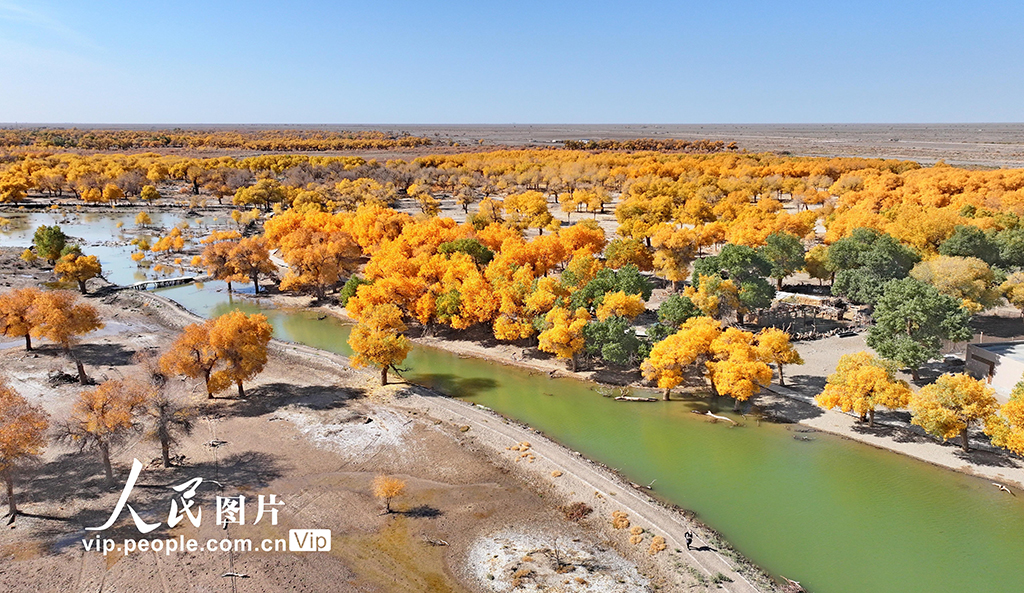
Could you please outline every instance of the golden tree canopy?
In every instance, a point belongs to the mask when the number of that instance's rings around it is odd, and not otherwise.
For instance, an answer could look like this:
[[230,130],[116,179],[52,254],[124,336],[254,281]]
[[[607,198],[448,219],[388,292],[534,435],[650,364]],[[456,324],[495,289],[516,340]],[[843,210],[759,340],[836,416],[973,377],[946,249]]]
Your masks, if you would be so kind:
[[102,267],[97,257],[93,255],[87,256],[75,252],[71,252],[61,257],[55,265],[54,272],[60,276],[61,282],[77,282],[81,293],[85,294],[87,280],[100,276],[102,272]]
[[49,425],[46,412],[39,405],[33,405],[8,385],[6,377],[0,375],[0,472],[6,471],[20,460],[37,455],[44,449],[47,443],[46,432]]
[[70,350],[74,340],[77,336],[102,328],[103,324],[96,309],[90,305],[77,302],[78,297],[75,293],[67,291],[48,291],[39,293],[31,309],[30,316],[34,327],[32,331],[34,335],[46,338],[62,347],[66,350]]
[[575,357],[584,347],[584,340],[583,329],[590,320],[590,313],[584,308],[579,308],[574,313],[563,307],[554,307],[545,317],[545,322],[549,327],[538,335],[539,350],[554,354],[557,358],[569,360],[575,371]]
[[865,351],[841,356],[835,372],[828,377],[824,391],[814,399],[818,405],[826,409],[838,407],[845,412],[853,411],[863,417],[867,415],[873,419],[874,410],[880,405],[892,409],[905,407],[911,395],[907,382],[895,380],[895,370],[892,364],[877,358]]
[[990,423],[999,410],[998,403],[994,396],[995,392],[982,381],[963,373],[955,374],[942,374],[934,383],[924,387],[910,399],[909,408],[912,414],[911,422],[923,428],[928,432],[947,440],[959,434],[963,439],[963,448],[967,449],[967,430],[976,422]]
[[31,350],[31,335],[38,318],[32,315],[32,308],[41,292],[32,286],[0,294],[0,334],[12,337],[25,337],[27,350]]
[[645,379],[656,381],[659,388],[666,390],[666,395],[673,388],[681,384],[685,378],[686,368],[694,364],[699,360],[710,356],[712,344],[722,332],[721,323],[709,317],[704,316],[687,319],[678,331],[653,346],[648,357],[641,365],[641,370]]
[[248,315],[241,311],[236,310],[211,320],[209,331],[209,344],[217,354],[217,358],[225,367],[216,371],[211,379],[217,385],[234,383],[238,386],[239,396],[244,396],[243,382],[251,379],[263,371],[268,360],[268,346],[272,333],[272,329],[265,315],[259,314]]

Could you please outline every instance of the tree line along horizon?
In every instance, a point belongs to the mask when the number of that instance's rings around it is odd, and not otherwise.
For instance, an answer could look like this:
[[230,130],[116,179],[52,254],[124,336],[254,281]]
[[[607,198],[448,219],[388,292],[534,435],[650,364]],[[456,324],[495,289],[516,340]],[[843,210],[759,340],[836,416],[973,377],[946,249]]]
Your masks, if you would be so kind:
[[[203,251],[190,262],[218,280],[257,282],[276,273],[269,254],[274,249],[288,267],[277,288],[337,300],[357,322],[349,341],[355,352],[352,364],[378,366],[382,383],[409,351],[408,325],[417,323],[425,332],[486,326],[498,340],[539,347],[575,368],[580,358],[636,367],[667,396],[691,374],[703,378],[709,393],[747,402],[772,380],[774,363],[783,382],[783,365],[801,363],[787,333],[772,327],[756,333],[741,329],[745,317],[769,306],[785,279],[801,269],[849,302],[871,305],[873,322],[867,341],[880,357],[864,353],[843,357],[817,400],[820,406],[854,410],[871,422],[876,407],[910,408],[915,422],[945,439],[960,435],[966,448],[968,429],[981,424],[995,444],[1024,453],[1024,389],[1016,388],[1008,404],[998,406],[989,387],[965,375],[949,374],[916,392],[894,377],[897,367],[916,369],[940,352],[941,340],[964,341],[971,337],[970,316],[1005,299],[1024,309],[1024,200],[1024,170],[977,171],[880,159],[832,159],[730,154],[597,153],[577,151],[502,151],[425,157],[381,163],[358,158],[285,155],[201,160],[153,155],[21,154],[0,170],[0,179],[21,178],[9,201],[24,200],[28,191],[118,204],[135,197],[149,202],[169,193],[191,207],[211,198],[254,209],[232,213],[241,230],[212,232],[200,241],[195,229],[177,226],[154,246],[137,243],[133,258],[142,265],[147,251],[181,253],[194,238]],[[83,289],[93,266],[80,251],[59,245],[59,227],[41,227],[26,258],[45,257]],[[672,294],[652,313],[645,307],[654,287],[650,275],[672,284]],[[595,218],[613,206],[618,228],[611,241]],[[438,216],[445,200],[464,211],[465,223]],[[418,214],[401,213],[392,207],[405,198],[417,206]],[[550,212],[559,208],[571,224],[564,224]],[[819,223],[825,227],[823,241],[814,239]],[[650,322],[638,336],[637,319]],[[87,270],[77,278],[68,268]]]

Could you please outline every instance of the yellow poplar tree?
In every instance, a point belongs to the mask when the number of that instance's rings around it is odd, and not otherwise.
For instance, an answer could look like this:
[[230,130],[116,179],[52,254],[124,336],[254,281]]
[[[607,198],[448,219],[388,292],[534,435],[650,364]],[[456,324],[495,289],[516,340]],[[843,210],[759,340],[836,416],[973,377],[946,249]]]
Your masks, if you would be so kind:
[[13,519],[18,511],[14,494],[14,479],[18,463],[38,455],[47,444],[46,433],[48,426],[47,413],[39,406],[31,404],[7,384],[7,378],[0,374],[0,472],[5,482],[10,515]]
[[[394,304],[380,304],[368,311],[353,330],[348,341],[355,354],[352,359],[353,366],[358,367],[373,365],[381,367],[381,386],[386,385],[388,370],[403,361],[411,348],[411,342],[401,332],[405,331],[406,326],[402,319],[402,311]],[[358,296],[350,301],[358,300]]]
[[210,342],[211,321],[187,325],[168,350],[160,359],[160,366],[167,375],[181,374],[194,379],[202,378],[207,391],[208,398],[213,398],[214,394],[226,388],[230,383],[226,383],[227,377],[222,375],[214,375],[213,371],[220,359],[220,353]]
[[590,313],[584,308],[580,308],[571,313],[568,309],[561,307],[554,307],[545,317],[548,328],[538,336],[540,350],[554,354],[557,358],[568,360],[572,371],[576,371],[576,356],[583,348],[585,344],[583,329],[590,320]]
[[113,474],[110,458],[110,447],[124,439],[130,431],[138,427],[136,418],[151,395],[151,388],[147,385],[133,381],[107,380],[96,388],[81,391],[74,402],[70,418],[60,428],[60,438],[76,443],[82,450],[93,449],[100,451],[108,489],[114,485]]
[[699,286],[696,290],[691,286],[685,288],[684,293],[704,315],[718,319],[724,318],[731,313],[741,311],[738,288],[731,279],[723,279],[718,273],[710,276],[699,275]]
[[26,287],[28,288],[17,289],[0,295],[0,334],[13,338],[24,337],[26,351],[32,351],[31,335],[35,326],[35,319],[31,313],[32,307],[41,292],[35,287]]
[[991,441],[994,445],[1005,448],[1018,455],[1024,455],[1024,382],[1019,382],[1012,391],[1009,401],[1000,408],[999,415],[994,417],[986,425],[985,432],[992,437]]
[[994,396],[994,390],[988,387],[984,382],[962,373],[954,374],[947,373],[939,377],[935,383],[926,386],[911,397],[909,403],[909,408],[912,414],[911,422],[923,428],[928,432],[947,440],[959,435],[963,452],[969,452],[968,431],[973,424],[980,422],[987,424],[992,423],[999,410],[998,403]]
[[43,337],[59,345],[69,357],[75,361],[79,376],[80,383],[84,386],[88,382],[83,363],[73,352],[73,344],[78,336],[102,328],[103,324],[96,309],[90,305],[78,303],[76,294],[68,291],[51,291],[40,293],[35,299],[30,311],[30,318],[33,326],[32,334]]
[[653,346],[647,359],[641,364],[641,370],[645,380],[656,381],[658,388],[665,390],[663,398],[667,401],[673,388],[681,384],[685,378],[685,372],[687,368],[711,356],[711,345],[722,332],[721,323],[709,317],[703,316],[687,319],[679,330]]
[[90,279],[102,275],[102,268],[97,256],[87,256],[74,252],[62,256],[55,265],[54,272],[59,275],[62,282],[77,282],[81,294],[86,294],[86,282]]
[[241,311],[236,310],[212,320],[209,331],[209,344],[216,351],[218,359],[225,367],[216,371],[214,381],[218,385],[233,383],[237,385],[238,397],[245,397],[243,382],[252,379],[264,369],[268,359],[268,346],[273,330],[264,314],[247,315]]
[[631,320],[643,313],[646,307],[641,295],[637,294],[626,294],[623,290],[611,293],[606,293],[603,298],[602,302],[597,309],[596,314],[597,319],[602,322],[613,316],[620,316]]
[[771,369],[760,359],[758,350],[754,346],[754,337],[752,333],[729,327],[711,343],[711,349],[714,359],[705,363],[711,384],[713,394],[735,398],[734,409],[738,410],[741,403],[749,400],[760,391],[761,387],[770,383],[772,375]]
[[867,352],[861,352],[845,355],[840,358],[835,373],[829,376],[824,390],[815,399],[816,404],[825,409],[839,408],[845,412],[853,411],[872,426],[876,407],[881,405],[891,409],[898,409],[906,406],[911,395],[909,387],[906,382],[895,379],[895,370],[892,363],[877,358]]
[[757,334],[757,346],[759,358],[764,362],[775,364],[779,372],[779,385],[784,387],[784,379],[783,364],[804,364],[802,357],[790,341],[791,337],[788,333],[780,329],[767,327]]

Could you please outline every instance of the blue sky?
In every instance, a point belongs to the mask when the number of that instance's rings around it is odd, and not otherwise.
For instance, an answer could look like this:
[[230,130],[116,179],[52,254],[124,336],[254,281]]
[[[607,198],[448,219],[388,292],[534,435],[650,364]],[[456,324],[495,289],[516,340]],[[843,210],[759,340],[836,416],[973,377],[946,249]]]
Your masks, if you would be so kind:
[[975,2],[875,0],[856,2],[756,1],[540,2],[436,1],[288,2],[0,0],[0,122],[162,123],[616,123],[1024,122],[1024,3],[980,0]]

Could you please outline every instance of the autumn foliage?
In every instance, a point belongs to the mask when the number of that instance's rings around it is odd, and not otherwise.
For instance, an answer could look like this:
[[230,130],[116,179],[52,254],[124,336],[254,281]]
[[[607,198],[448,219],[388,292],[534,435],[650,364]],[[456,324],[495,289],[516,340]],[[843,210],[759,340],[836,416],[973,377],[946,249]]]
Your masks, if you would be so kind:
[[168,374],[180,374],[203,381],[209,398],[235,384],[240,398],[245,396],[243,384],[262,372],[268,360],[268,346],[273,330],[263,314],[248,315],[238,310],[204,322],[187,326],[160,360],[160,367]]
[[0,473],[5,481],[9,512],[12,517],[18,512],[14,491],[14,482],[18,464],[23,461],[39,454],[47,445],[46,432],[49,425],[47,415],[40,406],[31,404],[7,384],[6,377],[0,375]]

